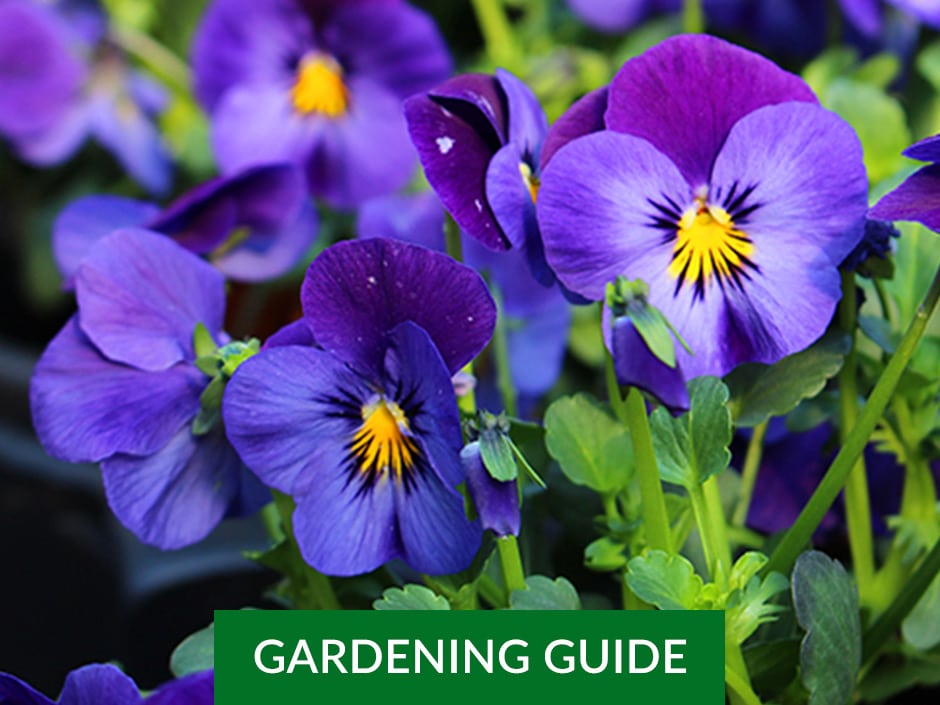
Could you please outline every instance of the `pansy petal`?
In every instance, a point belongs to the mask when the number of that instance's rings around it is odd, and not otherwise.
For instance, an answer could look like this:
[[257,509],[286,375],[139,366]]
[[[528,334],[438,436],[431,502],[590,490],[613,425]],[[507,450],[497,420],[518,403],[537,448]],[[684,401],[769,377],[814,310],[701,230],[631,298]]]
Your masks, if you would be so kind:
[[689,409],[690,401],[685,379],[680,365],[671,368],[654,355],[637,330],[633,322],[627,317],[621,317],[611,322],[610,310],[605,310],[605,325],[610,331],[607,343],[611,350],[617,379],[620,384],[639,388],[652,396],[674,414],[680,413]]
[[285,326],[267,338],[262,347],[264,349],[276,347],[283,347],[292,345],[305,346],[316,346],[315,340],[306,319],[302,318]]
[[142,702],[142,697],[134,681],[112,664],[91,664],[70,672],[66,678],[58,705],[135,705]]
[[844,15],[857,30],[868,37],[874,37],[880,34],[883,26],[882,3],[877,0],[837,0]]
[[467,479],[467,486],[482,527],[491,530],[498,536],[517,535],[520,529],[521,517],[518,486],[516,481],[498,481],[490,475],[483,463],[478,440],[468,444],[461,452],[461,459]]
[[870,216],[877,219],[893,221],[898,220],[919,222],[936,231],[940,231],[940,165],[934,164],[919,170],[905,180],[899,187],[882,197],[870,212]]
[[31,380],[30,399],[34,427],[43,446],[51,455],[72,462],[94,462],[118,452],[149,454],[159,449],[198,412],[200,395],[205,385],[205,377],[191,365],[183,364],[158,372],[148,372],[112,362],[103,357],[80,330],[77,320],[73,317],[49,344],[36,366]]
[[195,672],[169,682],[161,686],[151,695],[146,700],[147,705],[214,705],[214,670]]
[[241,489],[242,464],[220,428],[204,436],[194,436],[187,424],[158,452],[144,457],[121,454],[105,459],[101,465],[106,496],[110,507],[121,522],[143,542],[167,550],[190,545],[204,539],[226,514],[230,504]]
[[665,271],[671,258],[671,244],[664,242],[664,231],[655,227],[655,218],[660,215],[650,201],[671,199],[683,208],[693,200],[690,188],[676,166],[647,141],[628,135],[604,131],[577,139],[559,151],[544,172],[537,208],[547,259],[561,282],[569,289],[592,300],[602,300],[606,284],[620,275],[647,279],[651,271]]
[[[410,134],[429,182],[447,210],[466,233],[492,249],[506,250],[509,244],[499,227],[487,200],[486,187],[486,174],[490,159],[501,145],[493,132],[489,140],[472,122],[467,121],[469,111],[480,113],[468,103],[457,101],[444,105],[421,94],[405,101],[405,114]],[[458,113],[458,107],[465,108]]]
[[227,385],[223,400],[223,416],[228,436],[244,462],[269,486],[294,496],[307,493],[314,476],[324,473],[339,472],[349,452],[345,448],[361,422],[361,405],[372,393],[363,380],[340,361],[325,351],[309,347],[288,346],[267,349],[241,364]]
[[427,94],[438,104],[457,114],[480,134],[492,149],[508,139],[508,119],[506,97],[495,77],[488,74],[474,73],[462,73],[435,87]]
[[5,673],[0,673],[0,703],[10,703],[14,705],[54,705],[52,700],[34,689],[28,684],[13,675]]
[[325,251],[311,264],[302,287],[301,298],[305,315],[319,344],[363,371],[381,371],[387,333],[400,323],[410,320],[422,327],[434,341],[450,371],[454,373],[478,354],[490,339],[495,323],[495,305],[481,277],[472,270],[439,253],[392,240],[372,239],[338,243]]
[[542,171],[557,151],[562,147],[576,138],[606,129],[604,118],[607,109],[608,99],[608,86],[590,92],[579,99],[552,125],[544,141],[540,158]]
[[377,237],[400,240],[441,252],[446,252],[444,229],[444,212],[439,200],[432,191],[415,194],[395,194],[369,200],[358,209],[356,227],[358,237],[365,239]]
[[507,337],[507,344],[511,377],[517,390],[523,394],[538,396],[548,391],[557,380],[560,375],[566,349],[571,319],[571,308],[557,289],[551,291],[555,300],[549,307],[515,321],[511,317]]
[[568,5],[574,14],[586,24],[599,31],[612,34],[624,32],[639,23],[650,11],[652,3],[648,0],[567,0]]
[[507,141],[517,143],[521,153],[537,164],[542,145],[548,130],[548,122],[540,103],[530,88],[513,74],[501,68],[497,68],[495,75],[506,97],[508,118],[509,122],[508,127]]
[[17,137],[14,142],[17,153],[21,159],[32,164],[43,167],[59,164],[73,155],[89,135],[91,108],[85,103],[77,103],[72,105],[64,115],[47,129]]
[[83,331],[107,358],[147,370],[162,370],[193,356],[192,338],[196,325],[202,322],[214,336],[221,332],[224,309],[224,280],[217,270],[162,235],[142,230],[118,230],[102,239],[82,263],[76,275],[76,291],[81,315],[80,324]]
[[111,195],[94,195],[80,198],[72,202],[61,211],[54,222],[52,236],[53,254],[60,272],[69,284],[80,263],[98,241],[116,229],[142,226],[157,214],[159,209],[155,204]]
[[[694,189],[707,183],[712,164],[733,125],[744,116],[761,107],[790,101],[817,102],[809,86],[800,78],[783,70],[759,55],[707,35],[684,35],[668,39],[625,64],[611,82],[606,120],[608,128],[647,139],[675,163]],[[689,117],[690,109],[696,110],[694,120]],[[741,82],[746,81],[747,89],[742,91]]]
[[934,135],[918,142],[910,146],[903,152],[905,156],[919,161],[940,162],[940,135]]

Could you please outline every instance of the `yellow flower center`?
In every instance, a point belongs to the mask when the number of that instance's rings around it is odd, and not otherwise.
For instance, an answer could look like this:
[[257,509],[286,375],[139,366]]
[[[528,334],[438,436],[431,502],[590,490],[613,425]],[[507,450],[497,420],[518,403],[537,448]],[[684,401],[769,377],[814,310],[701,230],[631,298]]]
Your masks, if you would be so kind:
[[391,472],[396,480],[402,480],[405,472],[410,472],[414,466],[418,449],[414,438],[409,435],[409,422],[403,410],[395,403],[381,396],[377,396],[362,406],[361,411],[363,422],[355,434],[350,449],[352,454],[358,458],[360,472],[376,478]]
[[343,80],[342,67],[331,57],[320,54],[312,54],[302,60],[291,93],[292,104],[296,111],[304,115],[321,114],[331,118],[341,117],[347,112],[349,100],[348,90]]
[[727,282],[740,287],[741,277],[748,278],[746,267],[756,267],[750,259],[755,249],[753,242],[744,232],[738,229],[728,212],[721,207],[707,204],[704,196],[696,197],[694,206],[685,211],[679,221],[672,259],[667,272],[677,280],[676,289],[677,293],[685,282],[694,282],[697,296],[703,297],[705,284],[715,278],[722,287]]
[[520,162],[519,166],[519,170],[523,180],[529,192],[532,202],[536,203],[540,185],[540,179],[532,173],[531,167],[526,162]]

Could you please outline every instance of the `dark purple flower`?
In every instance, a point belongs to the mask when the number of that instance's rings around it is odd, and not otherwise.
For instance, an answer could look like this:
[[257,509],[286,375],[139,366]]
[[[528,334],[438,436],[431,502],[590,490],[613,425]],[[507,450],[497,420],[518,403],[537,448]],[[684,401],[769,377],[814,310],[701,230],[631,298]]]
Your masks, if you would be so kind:
[[[601,300],[607,283],[621,275],[648,283],[650,300],[687,342],[693,352],[676,351],[685,376],[723,375],[740,363],[751,361],[770,363],[808,346],[824,332],[841,294],[838,265],[861,239],[868,187],[859,140],[846,122],[819,106],[806,83],[757,55],[712,37],[697,35],[671,38],[624,65],[605,94],[594,94],[576,108],[587,117],[586,135],[567,141],[548,139],[554,151],[544,171],[538,213],[548,261],[563,285],[588,299]],[[566,136],[579,134],[568,118],[559,121]],[[597,114],[605,102],[604,129],[596,132]]]
[[492,250],[500,251],[512,248],[524,252],[534,277],[547,286],[555,279],[545,264],[535,208],[541,175],[541,150],[548,128],[544,112],[529,88],[512,74],[500,69],[494,75],[466,74],[451,79],[425,94],[412,97],[404,105],[409,130],[428,179],[444,206],[464,232]]
[[476,512],[483,528],[493,531],[497,536],[518,535],[521,521],[518,484],[516,480],[502,481],[493,478],[485,466],[481,454],[479,441],[473,441],[465,446],[461,452],[461,460],[467,479],[467,488],[473,501]]
[[487,344],[495,323],[496,309],[479,275],[441,254],[393,240],[373,239],[340,243],[324,251],[310,266],[301,293],[305,322],[320,347],[289,345],[268,347],[239,367],[226,390],[222,408],[226,429],[239,454],[265,483],[295,498],[294,531],[303,557],[315,568],[331,575],[353,575],[373,570],[391,559],[400,558],[417,571],[438,574],[466,569],[480,545],[480,526],[467,520],[457,485],[466,480],[459,458],[462,436],[451,377]]
[[935,135],[918,142],[903,152],[910,158],[931,163],[915,172],[897,188],[885,195],[870,211],[870,217],[887,221],[916,221],[935,231],[940,232],[940,135]]
[[573,13],[587,25],[599,31],[612,34],[625,32],[643,21],[652,14],[660,12],[676,12],[681,9],[681,0],[567,0],[567,4]]
[[214,705],[214,670],[208,670],[190,674],[169,682],[161,686],[145,700],[146,705]]
[[883,34],[886,22],[886,15],[891,7],[895,8],[921,22],[935,28],[940,28],[940,4],[931,0],[838,0],[844,16],[855,29],[865,36],[871,38],[877,37]]
[[406,182],[416,164],[401,112],[401,100],[442,80],[451,72],[451,62],[442,38],[428,15],[398,0],[214,0],[197,31],[193,56],[197,95],[211,117],[213,147],[223,173],[231,173],[263,161],[291,160],[303,166],[311,193],[337,207],[353,207],[367,199],[396,190]]
[[53,252],[67,287],[83,259],[98,240],[119,228],[137,227],[166,234],[191,251],[205,256],[230,279],[252,282],[270,279],[286,272],[303,257],[316,236],[318,225],[316,211],[308,200],[302,174],[294,165],[285,163],[254,167],[228,177],[213,179],[186,193],[161,211],[155,204],[109,195],[83,197],[68,205],[58,217],[53,228]]
[[[520,251],[494,252],[465,237],[464,242],[464,256],[466,264],[489,276],[493,285],[499,289],[503,308],[501,314],[507,317],[507,345],[511,377],[517,392],[528,397],[539,397],[550,389],[560,374],[567,342],[571,319],[570,307],[558,289],[544,287],[533,278]],[[382,237],[402,240],[444,253],[444,211],[438,198],[432,192],[422,194],[384,197],[366,203],[360,210],[356,230],[361,238]]]
[[67,676],[60,697],[55,701],[33,689],[30,685],[10,674],[0,673],[0,702],[4,705],[103,705],[139,705],[144,702],[134,681],[112,664],[92,664],[74,670]]
[[[161,235],[141,230],[119,230],[101,240],[83,261],[74,278],[78,311],[48,346],[36,366],[31,383],[30,396],[34,425],[40,441],[50,454],[71,462],[100,462],[108,501],[119,520],[143,541],[165,549],[181,547],[203,539],[227,513],[254,511],[264,502],[264,494],[226,440],[220,423],[212,422],[212,405],[206,391],[213,383],[219,398],[224,380],[211,379],[194,364],[197,357],[217,353],[226,360],[245,353],[223,333],[224,279],[215,269]],[[201,350],[196,328],[202,324],[211,351]]]
[[866,218],[863,238],[841,264],[840,268],[849,271],[860,270],[869,258],[886,259],[892,249],[892,241],[900,236],[900,232],[891,223],[876,219]]
[[97,3],[85,3],[77,9],[60,2],[57,7],[30,0],[6,0],[0,3],[0,134],[10,140],[20,158],[40,166],[59,163],[74,154],[88,136],[92,136],[116,157],[129,174],[153,193],[162,194],[170,187],[171,169],[168,155],[152,119],[164,109],[163,89],[142,74],[130,69],[123,54],[104,37],[105,18]]

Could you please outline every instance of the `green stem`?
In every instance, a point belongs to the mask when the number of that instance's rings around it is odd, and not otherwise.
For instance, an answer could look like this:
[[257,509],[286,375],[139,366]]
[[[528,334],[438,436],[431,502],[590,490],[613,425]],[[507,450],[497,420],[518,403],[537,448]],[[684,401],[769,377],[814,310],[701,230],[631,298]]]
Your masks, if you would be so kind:
[[725,665],[725,682],[729,691],[729,695],[737,698],[737,701],[745,705],[762,705],[760,698],[754,692],[747,680],[727,665]]
[[705,29],[705,19],[701,0],[684,0],[683,3],[682,17],[683,31],[687,33],[702,33]]
[[113,42],[128,53],[134,56],[170,85],[178,93],[189,93],[191,82],[190,72],[186,63],[163,45],[148,35],[135,29],[125,26],[113,26],[110,30],[110,37]]
[[[866,470],[863,456],[859,455],[846,479],[844,498],[851,556],[862,604],[867,604],[872,591],[872,583],[874,576],[874,553],[870,503]],[[839,397],[840,401],[839,416],[840,440],[844,444],[858,417],[857,360],[856,344],[857,306],[855,275],[851,272],[842,272],[842,298],[839,311],[841,326],[851,337],[851,346],[839,375]]]
[[511,417],[516,417],[518,412],[516,394],[512,379],[509,361],[507,334],[507,325],[508,321],[505,312],[501,289],[494,283],[490,281],[490,290],[497,306],[497,319],[493,339],[493,350],[496,360],[498,385],[506,414]]
[[493,608],[503,608],[507,603],[507,599],[505,591],[497,585],[495,581],[486,574],[481,574],[478,579],[477,587],[479,596]]
[[709,495],[716,497],[717,485],[713,484],[714,478],[710,478],[706,483],[688,488],[695,521],[698,528],[707,565],[711,579],[722,590],[727,589],[727,579],[730,569],[730,556],[724,519],[720,506],[720,498],[716,498],[719,505],[716,510],[714,498],[710,499]]
[[918,602],[940,570],[940,541],[937,541],[917,569],[904,584],[901,590],[892,603],[867,629],[863,637],[863,662],[867,663],[875,656],[882,645],[897,629],[903,620]]
[[673,553],[671,531],[660,477],[653,447],[648,417],[642,396],[637,389],[631,388],[627,394],[625,406],[625,420],[631,435],[642,504],[642,512],[648,547]]
[[520,51],[511,26],[504,10],[501,0],[471,0],[484,41],[488,57],[495,66],[504,68],[515,73],[519,72],[522,64]]
[[617,379],[612,357],[609,351],[605,349],[605,376],[608,398],[612,409],[617,418],[622,420],[626,425],[626,407]]
[[754,427],[746,453],[742,471],[739,498],[732,519],[732,525],[736,527],[745,527],[748,513],[762,457],[764,442],[769,422],[766,421]]
[[515,535],[509,535],[498,538],[497,546],[507,597],[507,601],[513,591],[527,589],[521,558],[517,541]]
[[778,545],[762,572],[766,575],[772,570],[788,575],[796,558],[822,520],[845,483],[857,459],[863,451],[872,432],[880,419],[895,390],[903,372],[908,364],[940,299],[940,270],[937,270],[926,295],[909,326],[895,353],[891,358],[836,457],[804,509]]

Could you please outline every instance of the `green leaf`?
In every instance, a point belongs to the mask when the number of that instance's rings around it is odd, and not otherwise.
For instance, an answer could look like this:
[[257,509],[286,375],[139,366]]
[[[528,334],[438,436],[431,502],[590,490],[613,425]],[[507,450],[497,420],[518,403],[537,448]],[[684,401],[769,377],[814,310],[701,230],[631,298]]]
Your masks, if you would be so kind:
[[381,598],[374,601],[372,606],[376,610],[392,611],[411,610],[450,610],[450,605],[447,599],[436,594],[428,588],[420,585],[409,584],[402,588],[392,587],[385,590]]
[[627,547],[624,543],[614,541],[607,537],[602,537],[589,544],[584,550],[584,562],[587,567],[595,571],[606,572],[617,570],[628,564],[624,553]]
[[580,599],[574,586],[567,580],[561,577],[554,580],[540,575],[534,575],[526,578],[527,589],[513,591],[510,596],[510,609],[519,610],[577,610],[581,609]]
[[883,90],[887,89],[899,74],[901,67],[900,59],[893,53],[889,52],[882,52],[871,57],[855,68],[851,75],[853,79],[872,85]]
[[702,483],[710,477],[726,469],[731,457],[728,448],[732,435],[730,412],[727,407],[729,391],[719,379],[712,377],[702,377],[692,380],[689,386],[691,401],[690,411],[678,418],[673,417],[667,410],[661,407],[656,409],[650,418],[653,443],[659,463],[660,476],[664,481],[690,488]]
[[842,705],[851,701],[861,663],[861,630],[857,590],[851,577],[840,564],[819,551],[808,551],[797,558],[792,577],[792,591],[797,620],[806,632],[800,651],[801,674],[803,683],[810,693],[809,705]]
[[645,555],[629,559],[626,580],[629,587],[639,598],[664,610],[695,609],[700,603],[700,598],[703,588],[703,581],[695,572],[691,562],[681,555],[671,555],[659,550],[650,550]]
[[931,84],[935,91],[940,92],[940,41],[935,41],[924,49],[918,56],[916,60],[916,66],[918,70]]
[[572,321],[568,341],[568,348],[574,357],[586,365],[593,368],[602,368],[607,353],[598,321],[600,316],[598,305],[573,307]]
[[671,368],[675,368],[676,364],[675,345],[668,326],[665,319],[659,311],[650,305],[628,307],[629,317],[634,324],[638,332],[654,356]]
[[807,65],[803,71],[803,77],[817,95],[822,95],[831,83],[841,75],[847,73],[856,62],[858,57],[857,51],[850,47],[836,46],[825,51]]
[[920,651],[928,651],[940,643],[940,575],[938,575],[902,623],[902,633],[906,642]]
[[586,486],[600,493],[616,492],[628,485],[633,475],[632,447],[627,430],[588,394],[579,395],[557,399],[546,411],[544,424],[546,432],[545,442],[549,454],[558,461],[564,474],[575,484]]
[[740,365],[725,378],[730,392],[729,406],[736,425],[740,427],[752,427],[764,422],[771,417],[784,415],[796,407],[802,400],[814,397],[822,391],[827,381],[838,373],[850,346],[850,339],[844,335],[828,335],[806,350],[786,357],[771,366],[758,363]]
[[752,645],[742,651],[755,690],[768,698],[772,698],[789,686],[797,676],[800,643],[799,639],[780,639]]
[[189,674],[214,668],[214,622],[185,638],[172,652],[170,660],[170,670],[177,679]]
[[786,590],[788,586],[787,578],[779,573],[771,572],[762,580],[755,575],[749,579],[744,587],[731,593],[725,605],[728,634],[740,644],[752,635],[760,625],[775,620],[777,614],[786,608],[768,603],[775,595]]
[[510,439],[497,429],[489,429],[482,432],[479,440],[481,457],[485,468],[492,478],[502,482],[515,480],[518,474],[518,470]]
[[[905,661],[898,661],[891,659],[880,659],[859,685],[859,694],[864,702],[882,702],[916,686],[932,686],[940,684],[940,657],[923,655],[923,660]],[[901,702],[900,698],[891,702]]]
[[200,322],[195,327],[193,337],[194,352],[198,358],[215,356],[217,348],[216,344],[206,326]]

